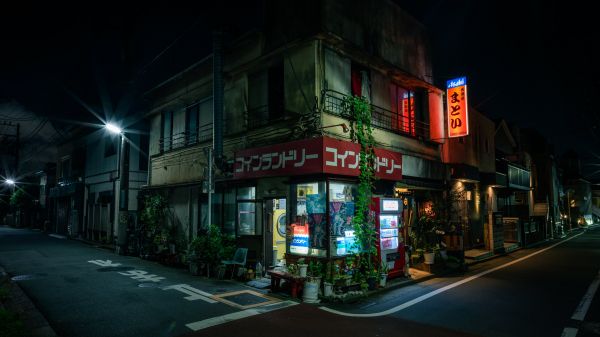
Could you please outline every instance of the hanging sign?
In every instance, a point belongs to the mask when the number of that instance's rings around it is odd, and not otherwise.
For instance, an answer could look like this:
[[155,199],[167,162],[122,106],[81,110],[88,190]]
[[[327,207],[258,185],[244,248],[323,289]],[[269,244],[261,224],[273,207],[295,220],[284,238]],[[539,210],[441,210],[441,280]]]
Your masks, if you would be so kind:
[[450,138],[467,136],[469,134],[468,113],[467,88],[466,77],[462,77],[447,81],[447,86],[448,132]]

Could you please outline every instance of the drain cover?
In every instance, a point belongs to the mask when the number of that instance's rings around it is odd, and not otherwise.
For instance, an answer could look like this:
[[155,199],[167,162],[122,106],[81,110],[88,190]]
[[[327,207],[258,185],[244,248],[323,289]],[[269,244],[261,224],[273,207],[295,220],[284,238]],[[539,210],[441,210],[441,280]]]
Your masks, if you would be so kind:
[[147,283],[140,283],[139,282],[138,287],[143,288],[156,288],[160,286],[160,283],[157,283],[149,282]]
[[117,266],[113,267],[105,267],[97,269],[97,271],[101,272],[120,271],[127,271],[135,269],[134,267],[122,266]]

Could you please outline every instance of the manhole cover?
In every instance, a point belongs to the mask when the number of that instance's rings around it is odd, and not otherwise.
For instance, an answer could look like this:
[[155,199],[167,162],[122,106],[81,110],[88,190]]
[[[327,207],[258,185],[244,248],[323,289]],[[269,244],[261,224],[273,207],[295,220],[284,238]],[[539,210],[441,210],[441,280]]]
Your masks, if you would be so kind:
[[156,288],[160,286],[160,283],[157,283],[149,282],[147,283],[140,283],[139,282],[138,287],[143,288]]
[[121,271],[127,271],[135,269],[134,267],[122,266],[117,266],[113,267],[105,267],[97,269],[97,271],[102,272]]

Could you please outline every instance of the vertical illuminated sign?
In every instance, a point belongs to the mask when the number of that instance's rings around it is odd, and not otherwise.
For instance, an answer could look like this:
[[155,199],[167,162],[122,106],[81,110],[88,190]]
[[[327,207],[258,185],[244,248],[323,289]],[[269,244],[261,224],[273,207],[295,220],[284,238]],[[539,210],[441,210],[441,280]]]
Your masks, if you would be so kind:
[[466,77],[461,77],[459,78],[447,81],[447,92],[448,124],[448,130],[450,138],[465,136],[469,134],[468,115],[467,88]]

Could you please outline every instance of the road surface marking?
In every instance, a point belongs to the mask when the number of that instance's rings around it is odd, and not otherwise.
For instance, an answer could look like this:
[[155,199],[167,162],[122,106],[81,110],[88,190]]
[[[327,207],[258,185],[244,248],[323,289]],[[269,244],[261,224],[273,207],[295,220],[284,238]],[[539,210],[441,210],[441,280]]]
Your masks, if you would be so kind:
[[49,236],[54,238],[61,239],[67,239],[67,237],[63,235],[55,234],[49,234]]
[[112,260],[91,260],[86,262],[92,263],[98,265],[102,267],[120,266],[122,264],[118,263],[113,263]]
[[[217,294],[213,295],[213,298],[228,305],[235,307],[239,309],[247,309],[270,304],[274,304],[282,301],[251,290],[243,290],[239,291],[236,291],[224,293]],[[246,305],[242,305],[226,299],[228,297],[242,294],[248,294],[265,299],[266,301]]]
[[592,300],[600,284],[600,270],[596,277],[590,285],[586,293],[579,304],[572,316],[571,319],[581,321],[583,321],[588,310]]
[[561,337],[576,337],[577,333],[578,333],[578,329],[569,327],[565,327],[561,335]]
[[580,233],[553,245],[525,256],[518,259],[485,271],[448,285],[423,295],[404,303],[381,312],[362,314],[348,313],[322,306],[320,309],[340,315],[352,317],[375,317],[388,315],[405,309],[421,302],[434,296],[481,277],[488,274],[520,262],[551,249],[563,243],[573,239],[585,233]]
[[148,274],[148,272],[141,270],[129,270],[131,271],[124,272],[120,272],[118,273],[125,276],[129,276],[133,279],[134,279],[142,281],[159,282],[164,279],[165,279],[165,277],[161,277],[154,274]]
[[191,296],[184,297],[185,300],[191,301],[198,300],[202,300],[209,303],[216,303],[218,302],[210,297],[214,296],[211,294],[195,288],[187,284],[175,284],[177,285],[168,286],[161,289],[166,290],[170,290],[172,289]]
[[299,304],[297,302],[291,301],[287,301],[281,302],[260,307],[249,309],[203,320],[187,324],[185,326],[194,331],[201,330],[210,327],[226,323],[236,320],[257,315],[276,310],[281,309]]

